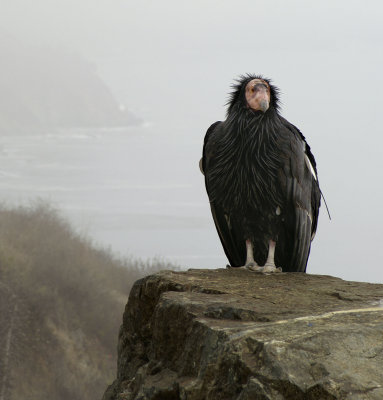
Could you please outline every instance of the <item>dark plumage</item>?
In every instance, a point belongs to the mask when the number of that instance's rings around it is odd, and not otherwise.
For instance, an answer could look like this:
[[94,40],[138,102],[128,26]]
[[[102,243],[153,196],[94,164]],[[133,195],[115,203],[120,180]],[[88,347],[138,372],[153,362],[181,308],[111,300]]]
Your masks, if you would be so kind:
[[210,126],[205,137],[201,165],[205,178],[205,182],[214,221],[224,249],[232,267],[246,266],[250,269],[262,270],[258,265],[274,266],[274,247],[275,249],[275,265],[285,271],[305,271],[310,250],[311,241],[316,231],[320,204],[320,192],[314,156],[300,131],[280,115],[278,109],[278,89],[262,76],[247,75],[241,77],[233,88],[228,105],[227,117],[225,121],[217,122]]

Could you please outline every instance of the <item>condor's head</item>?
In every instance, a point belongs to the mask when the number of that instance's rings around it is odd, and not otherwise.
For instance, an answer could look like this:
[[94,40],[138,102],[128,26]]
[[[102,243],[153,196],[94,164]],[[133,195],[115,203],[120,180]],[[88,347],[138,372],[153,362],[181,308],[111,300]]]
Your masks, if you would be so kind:
[[248,107],[255,111],[262,111],[264,114],[268,110],[270,103],[270,88],[268,83],[262,79],[256,78],[247,83],[245,90],[245,96]]
[[246,109],[256,112],[265,113],[272,110],[278,111],[278,89],[270,83],[270,80],[260,76],[247,74],[246,76],[241,76],[233,86],[233,90],[228,103],[228,114],[234,111],[235,112]]

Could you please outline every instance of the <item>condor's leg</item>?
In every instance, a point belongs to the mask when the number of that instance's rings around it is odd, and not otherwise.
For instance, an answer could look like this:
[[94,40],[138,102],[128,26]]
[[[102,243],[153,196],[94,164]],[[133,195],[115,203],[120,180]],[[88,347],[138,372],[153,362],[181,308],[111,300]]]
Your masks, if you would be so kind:
[[253,252],[253,246],[251,240],[247,239],[249,240],[246,240],[246,258],[245,265],[238,267],[231,267],[230,265],[226,265],[228,269],[233,268],[243,268],[248,269],[252,271],[258,271],[262,269],[264,267],[260,267],[254,259]]
[[[245,265],[238,268],[245,268],[251,271],[257,272],[266,273],[282,272],[282,268],[276,267],[274,261],[276,242],[272,240],[269,241],[268,257],[264,266],[259,266],[254,259],[253,250],[253,246],[251,240],[246,240],[246,251],[247,253]],[[227,268],[234,268],[228,265]]]
[[276,241],[270,240],[269,243],[269,247],[267,260],[264,266],[265,267],[261,267],[261,271],[264,272],[272,272],[270,273],[277,272],[282,272],[282,268],[277,268],[275,265],[274,258],[276,245]]
[[253,246],[251,240],[247,239],[249,240],[246,240],[246,251],[247,253],[245,265],[242,267],[240,268],[246,268],[253,271],[259,270],[260,267],[254,259],[253,250]]

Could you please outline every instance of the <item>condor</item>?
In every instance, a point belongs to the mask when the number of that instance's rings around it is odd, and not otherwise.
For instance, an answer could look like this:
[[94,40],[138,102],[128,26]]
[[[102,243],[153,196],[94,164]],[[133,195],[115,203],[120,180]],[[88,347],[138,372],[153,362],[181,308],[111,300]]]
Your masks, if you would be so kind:
[[232,267],[242,267],[254,271],[265,272],[294,271],[305,272],[310,251],[311,242],[316,232],[321,198],[315,159],[302,133],[293,125],[280,115],[278,103],[278,89],[267,79],[261,76],[248,75],[240,77],[234,86],[228,104],[226,121],[215,122],[207,131],[204,141],[203,152],[200,167],[205,177],[205,183],[214,222],[226,255]]

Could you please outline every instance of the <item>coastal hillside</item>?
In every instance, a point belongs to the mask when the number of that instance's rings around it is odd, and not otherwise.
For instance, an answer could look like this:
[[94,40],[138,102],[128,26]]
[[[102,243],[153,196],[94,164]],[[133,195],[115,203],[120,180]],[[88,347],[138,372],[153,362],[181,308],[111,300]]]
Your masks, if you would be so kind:
[[13,209],[0,207],[0,399],[5,400],[39,400],[43,399],[62,400],[87,400],[100,399],[105,388],[112,380],[116,372],[116,355],[117,337],[123,311],[132,283],[144,275],[170,266],[163,262],[143,262],[131,259],[122,260],[115,257],[108,251],[96,247],[88,239],[76,234],[59,213],[43,202],[29,207]]
[[138,118],[118,103],[107,86],[99,76],[96,67],[78,54],[61,47],[47,47],[25,43],[0,30],[0,47],[2,53],[0,67],[0,133],[29,132],[58,128],[79,127],[109,127],[135,125],[141,122]]

